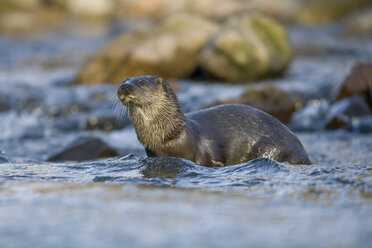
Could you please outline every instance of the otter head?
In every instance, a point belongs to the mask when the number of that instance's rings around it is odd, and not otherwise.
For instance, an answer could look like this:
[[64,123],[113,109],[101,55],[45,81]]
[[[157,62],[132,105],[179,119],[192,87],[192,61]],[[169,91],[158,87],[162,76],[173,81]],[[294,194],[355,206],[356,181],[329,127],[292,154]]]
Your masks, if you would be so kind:
[[129,111],[140,108],[144,110],[147,108],[151,108],[153,111],[157,109],[164,109],[168,106],[173,108],[179,110],[180,108],[177,98],[173,91],[169,85],[165,80],[160,77],[156,76],[144,76],[140,77],[136,77],[124,80],[122,84],[117,91],[117,95],[120,101],[127,107]]
[[117,93],[119,99],[128,109],[129,115],[136,130],[139,140],[147,147],[151,147],[153,150],[156,145],[170,140],[178,136],[182,131],[185,124],[185,117],[181,111],[179,103],[175,94],[166,81],[160,77],[156,76],[144,76],[140,77],[136,77],[124,80]]
[[135,106],[140,107],[144,107],[151,104],[156,101],[155,97],[161,95],[163,81],[160,77],[150,76],[144,76],[142,77],[136,77],[124,80],[122,84],[119,88],[117,92],[118,97],[123,104],[128,107]]

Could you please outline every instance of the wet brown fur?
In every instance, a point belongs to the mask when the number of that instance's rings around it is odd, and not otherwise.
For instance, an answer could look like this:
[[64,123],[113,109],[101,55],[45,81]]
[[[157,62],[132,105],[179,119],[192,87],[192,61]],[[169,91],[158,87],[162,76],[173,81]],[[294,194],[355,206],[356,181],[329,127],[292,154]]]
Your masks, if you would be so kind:
[[[154,76],[145,76],[125,80],[118,92],[118,97],[128,109],[129,116],[135,128],[139,140],[144,146],[148,156],[181,157],[205,166],[226,166],[246,162],[257,157],[267,157],[281,162],[286,161],[293,164],[307,164],[311,163],[301,143],[291,131],[273,117],[250,106],[230,104],[193,112],[184,115],[181,110],[176,95],[164,79]],[[124,90],[128,84],[132,91]]]

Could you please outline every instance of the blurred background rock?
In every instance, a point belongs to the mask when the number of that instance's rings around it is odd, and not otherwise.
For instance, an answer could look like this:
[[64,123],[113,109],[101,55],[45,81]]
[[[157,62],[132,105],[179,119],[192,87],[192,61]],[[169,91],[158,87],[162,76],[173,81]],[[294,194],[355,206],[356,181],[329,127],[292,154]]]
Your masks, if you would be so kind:
[[369,0],[331,0],[327,1],[317,0],[283,0],[279,1],[263,0],[206,0],[202,1],[192,0],[180,0],[176,1],[170,0],[93,0],[89,1],[85,0],[1,0],[1,10],[3,20],[9,20],[10,22],[4,26],[10,26],[18,24],[15,17],[22,17],[29,20],[38,21],[41,23],[50,21],[48,17],[53,16],[56,18],[101,18],[126,20],[134,18],[149,18],[157,20],[173,14],[186,12],[196,14],[208,18],[222,21],[232,16],[250,11],[258,12],[271,17],[277,20],[289,23],[300,23],[310,25],[317,25],[324,24],[342,18],[350,13],[372,4]]
[[364,35],[371,32],[371,12],[372,4],[370,0],[283,0],[279,1],[257,0],[206,0],[202,1],[192,0],[90,0],[2,0],[0,4],[0,30],[1,34],[24,35],[36,35],[44,32],[67,29],[73,27],[83,32],[89,26],[100,26],[114,33],[112,41],[85,63],[75,80],[76,83],[99,83],[112,82],[119,83],[123,78],[146,74],[155,74],[169,78],[188,78],[200,75],[204,78],[232,82],[245,82],[281,74],[286,69],[292,58],[291,46],[283,25],[305,25],[312,26],[327,25],[342,18],[343,33],[348,34]]

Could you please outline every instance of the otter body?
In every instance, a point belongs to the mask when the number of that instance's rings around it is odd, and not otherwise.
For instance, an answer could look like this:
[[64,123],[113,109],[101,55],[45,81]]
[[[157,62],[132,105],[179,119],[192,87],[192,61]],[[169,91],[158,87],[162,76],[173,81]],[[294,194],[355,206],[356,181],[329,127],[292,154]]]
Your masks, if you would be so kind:
[[159,77],[147,76],[124,80],[118,91],[118,97],[127,108],[139,140],[144,146],[148,156],[178,157],[190,160],[204,166],[225,166],[239,164],[260,157],[265,157],[282,162],[286,161],[292,164],[311,164],[309,159],[302,145],[296,136],[286,127],[275,118],[259,110],[249,106],[236,104],[223,105],[185,114],[181,112],[178,100],[167,82]]

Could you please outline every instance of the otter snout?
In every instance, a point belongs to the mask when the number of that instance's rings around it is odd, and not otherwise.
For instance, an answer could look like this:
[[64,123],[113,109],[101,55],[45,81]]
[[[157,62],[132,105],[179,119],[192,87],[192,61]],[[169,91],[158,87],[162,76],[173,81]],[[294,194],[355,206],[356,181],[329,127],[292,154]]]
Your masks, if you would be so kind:
[[118,94],[119,96],[122,95],[127,95],[133,92],[134,88],[130,83],[125,83],[121,85],[118,90]]
[[123,83],[119,88],[117,94],[118,98],[123,101],[124,100],[133,93],[134,89],[133,85],[132,85],[129,83]]

